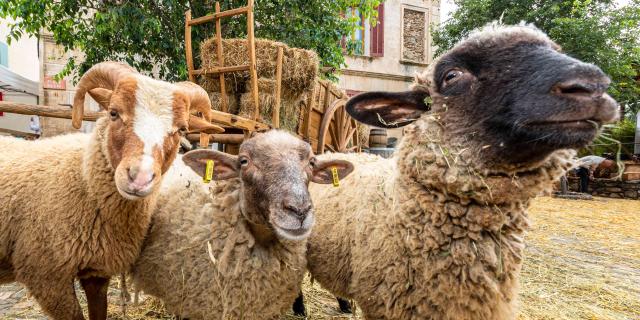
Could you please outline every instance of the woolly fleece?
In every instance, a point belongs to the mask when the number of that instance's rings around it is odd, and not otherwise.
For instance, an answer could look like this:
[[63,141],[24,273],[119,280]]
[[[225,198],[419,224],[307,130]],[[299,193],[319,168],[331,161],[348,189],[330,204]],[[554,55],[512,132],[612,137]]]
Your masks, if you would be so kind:
[[153,195],[138,201],[128,201],[119,194],[114,183],[114,171],[106,155],[108,136],[108,119],[100,119],[93,134],[74,134],[45,139],[37,142],[21,141],[9,138],[0,138],[0,148],[6,151],[0,154],[0,252],[0,283],[17,281],[25,285],[47,313],[56,318],[70,314],[69,310],[81,313],[75,294],[74,281],[76,277],[109,277],[126,271],[137,257],[149,223],[151,210],[155,202]]
[[168,311],[185,318],[194,319],[273,319],[286,312],[299,292],[306,265],[306,241],[287,241],[279,239],[267,247],[257,243],[249,229],[248,222],[240,210],[240,178],[224,181],[212,181],[209,189],[203,188],[202,178],[196,175],[179,158],[168,172],[161,189],[161,194],[143,250],[132,271],[134,287],[163,300]]

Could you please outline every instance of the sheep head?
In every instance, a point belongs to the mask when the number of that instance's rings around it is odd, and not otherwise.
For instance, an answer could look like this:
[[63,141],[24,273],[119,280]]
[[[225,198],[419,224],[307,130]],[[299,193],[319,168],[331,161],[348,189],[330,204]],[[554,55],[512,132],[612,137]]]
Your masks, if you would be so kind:
[[319,160],[315,158],[309,144],[283,131],[273,130],[252,137],[241,144],[238,157],[212,150],[197,150],[186,153],[183,157],[183,161],[201,176],[205,175],[207,160],[213,160],[213,180],[221,180],[240,177],[241,185],[240,207],[246,218],[254,224],[275,232],[277,236],[289,240],[302,240],[309,236],[314,222],[313,208],[308,189],[309,182],[327,184],[332,183],[332,169],[333,167],[341,180],[353,171],[353,166],[350,162],[342,160]]
[[602,124],[617,120],[617,103],[605,92],[610,81],[599,68],[563,54],[558,46],[539,30],[529,25],[507,26],[492,24],[472,34],[434,62],[424,74],[419,76],[412,91],[399,93],[371,92],[356,96],[347,103],[347,110],[355,119],[370,125],[389,128],[404,126],[418,119],[424,113],[438,116],[449,140],[460,141],[475,152],[485,165],[525,165],[541,161],[554,151],[559,149],[583,147],[596,137]]
[[73,124],[77,128],[81,125],[85,95],[88,92],[108,114],[109,120],[106,138],[106,153],[111,165],[115,170],[114,178],[117,189],[123,197],[133,200],[147,196],[158,186],[162,175],[169,168],[177,153],[181,134],[190,131],[223,132],[223,128],[210,124],[208,121],[189,115],[190,108],[201,109],[210,101],[203,102],[202,97],[208,97],[203,89],[185,90],[178,86],[141,75],[129,66],[114,62],[104,62],[94,66],[85,73],[78,84],[78,89],[74,100],[73,113]]

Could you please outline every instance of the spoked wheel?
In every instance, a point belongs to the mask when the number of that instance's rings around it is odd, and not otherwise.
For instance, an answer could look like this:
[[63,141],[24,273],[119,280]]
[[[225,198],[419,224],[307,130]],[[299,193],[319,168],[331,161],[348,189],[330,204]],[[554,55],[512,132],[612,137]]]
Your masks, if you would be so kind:
[[325,111],[320,126],[318,144],[318,153],[321,154],[326,150],[343,153],[357,151],[358,147],[357,122],[349,116],[345,109],[347,99],[341,99],[333,102]]

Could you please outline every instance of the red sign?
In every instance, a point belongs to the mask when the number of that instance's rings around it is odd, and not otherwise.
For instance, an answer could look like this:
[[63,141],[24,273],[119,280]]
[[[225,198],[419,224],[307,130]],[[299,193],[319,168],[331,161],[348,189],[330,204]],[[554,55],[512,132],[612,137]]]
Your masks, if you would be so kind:
[[44,79],[43,84],[43,88],[45,89],[62,90],[66,90],[66,80],[63,79],[59,81],[55,81],[53,76],[45,76]]

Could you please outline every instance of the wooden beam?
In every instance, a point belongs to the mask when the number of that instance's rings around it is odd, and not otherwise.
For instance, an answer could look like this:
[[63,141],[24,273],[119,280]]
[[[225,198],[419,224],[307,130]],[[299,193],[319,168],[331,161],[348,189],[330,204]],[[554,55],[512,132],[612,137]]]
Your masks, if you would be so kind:
[[[0,112],[15,113],[15,114],[32,115],[55,118],[70,119],[72,118],[72,109],[68,107],[58,106],[32,105],[25,104],[6,101],[0,101]],[[100,117],[107,113],[102,112],[84,112],[83,117],[83,121],[95,121]]]
[[212,110],[212,123],[215,123],[250,131],[254,131],[269,130],[270,126],[266,124],[258,122],[235,115],[219,111]]
[[275,95],[275,103],[273,108],[272,117],[272,123],[275,129],[280,127],[280,116],[279,116],[281,101],[282,73],[282,69],[284,49],[283,47],[278,47],[276,65],[276,72]]
[[[224,67],[224,61],[222,41],[221,30],[221,21],[218,17],[216,20],[215,18],[216,26],[216,35],[217,53],[218,67]],[[225,77],[224,73],[219,73],[220,88],[221,96],[220,94],[221,107],[221,111],[228,112],[228,105],[226,91]],[[216,0],[215,6],[215,10],[216,14],[220,14],[220,3]]]
[[212,21],[216,19],[238,15],[246,13],[250,10],[249,6],[228,10],[213,14],[208,15],[198,18],[191,20],[189,23],[190,26],[198,25]]
[[259,97],[257,79],[255,48],[254,25],[254,17],[253,8],[254,0],[248,0],[247,23],[247,36],[248,40],[247,45],[249,53],[249,65],[250,69],[249,69],[251,81],[251,92],[252,98],[254,102],[255,108],[253,118],[254,121],[257,121],[260,113]]
[[[217,143],[228,144],[241,144],[244,139],[244,134],[210,134],[208,136],[210,140]],[[188,134],[186,138],[190,141],[197,141],[201,138],[199,134]]]
[[231,72],[241,71],[245,71],[250,70],[250,66],[248,65],[242,65],[238,66],[220,67],[215,68],[201,69],[193,70],[192,73],[193,75],[212,74]]
[[185,49],[188,72],[189,81],[195,82],[195,78],[193,73],[194,69],[194,66],[192,52],[192,45],[191,28],[190,24],[191,20],[191,11],[189,10],[185,12]]
[[14,136],[23,137],[29,137],[35,139],[39,137],[39,135],[38,134],[30,133],[19,131],[9,129],[1,128],[0,127],[0,132],[9,134]]

